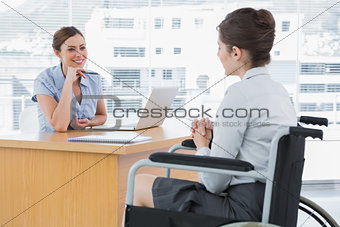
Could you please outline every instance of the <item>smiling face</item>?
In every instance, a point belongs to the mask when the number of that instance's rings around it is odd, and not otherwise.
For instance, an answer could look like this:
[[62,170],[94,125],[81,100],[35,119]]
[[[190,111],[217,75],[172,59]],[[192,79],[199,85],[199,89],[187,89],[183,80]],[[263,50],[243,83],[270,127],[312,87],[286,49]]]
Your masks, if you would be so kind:
[[85,41],[83,37],[79,34],[77,34],[67,39],[61,46],[59,51],[55,49],[55,53],[60,59],[62,63],[63,67],[63,71],[66,76],[67,73],[67,68],[70,67],[79,68],[83,68],[86,62],[87,57],[88,53],[86,47]]

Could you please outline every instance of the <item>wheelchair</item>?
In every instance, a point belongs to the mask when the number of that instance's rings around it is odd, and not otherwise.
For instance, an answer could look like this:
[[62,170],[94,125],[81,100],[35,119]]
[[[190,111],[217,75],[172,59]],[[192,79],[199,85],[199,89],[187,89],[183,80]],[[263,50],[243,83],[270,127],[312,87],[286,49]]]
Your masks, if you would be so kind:
[[[133,206],[134,182],[135,175],[138,169],[144,166],[148,166],[165,168],[165,176],[170,178],[170,169],[177,169],[201,172],[205,172],[252,177],[265,183],[265,191],[261,223],[283,226],[296,226],[297,222],[297,217],[299,209],[305,212],[320,223],[321,226],[339,226],[331,216],[324,210],[311,201],[306,198],[300,197],[304,160],[305,138],[308,137],[323,139],[323,131],[319,129],[304,128],[299,125],[296,127],[288,127],[278,132],[272,139],[267,173],[254,170],[254,166],[248,162],[239,160],[215,157],[198,156],[185,154],[177,154],[173,152],[179,149],[190,150],[196,150],[195,145],[191,139],[183,141],[182,144],[175,145],[169,149],[168,153],[162,152],[157,152],[150,155],[148,159],[140,160],[133,165],[130,169],[128,177],[128,184],[126,196],[125,219],[125,227],[143,226],[154,227],[158,226],[167,227],[207,227],[224,226],[231,223],[239,222],[241,220],[233,220],[223,217],[213,216],[143,207]],[[298,120],[300,123],[324,125],[328,126],[328,120],[324,118],[318,118],[301,116]]]

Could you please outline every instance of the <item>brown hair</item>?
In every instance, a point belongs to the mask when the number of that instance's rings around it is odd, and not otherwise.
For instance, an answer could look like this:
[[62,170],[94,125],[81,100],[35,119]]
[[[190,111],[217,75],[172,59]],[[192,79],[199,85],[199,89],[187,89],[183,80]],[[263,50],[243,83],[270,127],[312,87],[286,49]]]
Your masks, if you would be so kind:
[[230,47],[230,51],[233,45],[239,48],[247,50],[249,54],[252,67],[262,66],[270,62],[270,52],[272,48],[275,36],[275,21],[272,15],[269,11],[264,9],[256,10],[252,8],[242,8],[229,13],[217,27],[219,33],[219,37],[222,42]]
[[84,38],[83,34],[76,28],[72,26],[68,27],[63,27],[59,29],[59,30],[55,32],[53,38],[53,42],[52,47],[57,50],[60,51],[61,51],[61,45],[69,38],[76,35],[77,34],[81,35]]

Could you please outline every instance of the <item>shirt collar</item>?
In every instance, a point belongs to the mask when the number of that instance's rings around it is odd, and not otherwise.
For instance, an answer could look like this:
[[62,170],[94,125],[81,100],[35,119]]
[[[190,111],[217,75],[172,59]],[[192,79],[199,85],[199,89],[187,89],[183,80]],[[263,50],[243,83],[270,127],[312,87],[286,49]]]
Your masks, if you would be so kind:
[[[54,80],[55,78],[55,82],[57,89],[61,90],[63,87],[65,80],[64,73],[63,75],[62,68],[62,64],[60,63],[61,64],[57,65],[55,69],[53,74],[55,75]],[[87,77],[86,79],[82,78],[81,77],[80,84],[81,84],[87,87],[89,86],[89,82]],[[88,77],[88,75],[86,76]]]
[[267,67],[256,67],[251,69],[246,72],[242,79],[243,80],[251,78],[255,76],[262,75],[268,75],[269,77],[269,74],[266,68]]
[[87,87],[89,86],[89,77],[88,79],[89,75],[88,76],[87,74],[85,79],[81,77],[80,81],[80,85],[81,84]]

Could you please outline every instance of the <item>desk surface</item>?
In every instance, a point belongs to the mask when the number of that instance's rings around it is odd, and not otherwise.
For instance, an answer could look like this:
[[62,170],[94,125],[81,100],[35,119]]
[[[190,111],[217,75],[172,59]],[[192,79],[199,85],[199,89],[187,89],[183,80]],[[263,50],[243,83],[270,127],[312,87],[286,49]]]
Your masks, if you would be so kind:
[[189,138],[190,132],[189,126],[175,119],[167,119],[162,126],[153,128],[135,131],[143,136],[148,136],[152,137],[152,141],[145,141],[137,143],[124,144],[114,143],[90,143],[68,142],[66,138],[89,135],[106,135],[111,133],[111,131],[83,130],[81,131],[71,130],[65,133],[47,133],[25,134],[20,134],[4,136],[0,136],[0,147],[15,148],[28,148],[44,150],[65,151],[79,152],[100,153],[107,154],[111,153],[118,154],[125,154],[157,149],[168,147],[180,142],[185,139]]

